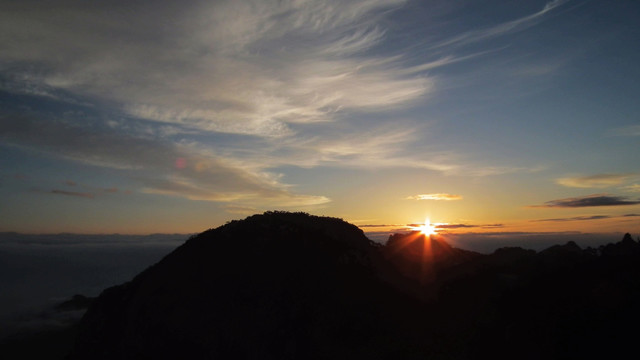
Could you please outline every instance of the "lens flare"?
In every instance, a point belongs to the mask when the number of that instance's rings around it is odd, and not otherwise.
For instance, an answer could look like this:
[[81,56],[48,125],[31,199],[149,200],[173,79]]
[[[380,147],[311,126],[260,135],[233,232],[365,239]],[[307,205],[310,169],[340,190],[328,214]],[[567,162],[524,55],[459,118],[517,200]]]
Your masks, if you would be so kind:
[[430,219],[427,218],[424,225],[416,226],[416,230],[420,231],[423,234],[429,236],[437,233],[435,224],[431,224]]

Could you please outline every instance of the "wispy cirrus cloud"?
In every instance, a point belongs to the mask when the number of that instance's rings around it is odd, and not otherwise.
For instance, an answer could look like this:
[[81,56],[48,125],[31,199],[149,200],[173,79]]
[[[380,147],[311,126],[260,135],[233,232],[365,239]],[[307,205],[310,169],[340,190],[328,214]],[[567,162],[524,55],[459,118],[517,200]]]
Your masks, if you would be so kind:
[[626,197],[603,194],[595,194],[586,196],[560,199],[548,201],[541,205],[533,205],[529,207],[561,208],[575,208],[586,207],[609,206],[627,206],[640,204],[640,200],[630,200]]
[[104,193],[110,193],[117,192],[117,189],[106,189],[103,191],[73,191],[58,189],[55,188],[50,190],[46,190],[34,187],[29,190],[34,193],[47,194],[59,195],[80,198],[93,199],[99,196]]
[[62,195],[69,196],[87,198],[94,198],[94,194],[90,193],[78,192],[61,190],[57,189],[54,189],[49,192],[52,194]]
[[[140,118],[179,125],[203,131],[238,133],[260,136],[285,136],[294,133],[289,124],[333,121],[339,113],[353,111],[369,112],[394,108],[430,94],[435,86],[430,77],[416,74],[428,69],[416,68],[408,74],[400,56],[371,55],[366,52],[383,41],[385,30],[378,25],[386,11],[402,5],[405,0],[315,1],[251,1],[183,2],[179,8],[170,2],[157,2],[150,6],[141,2],[117,1],[106,5],[95,3],[61,2],[48,6],[46,15],[35,10],[29,0],[0,8],[0,43],[5,44],[0,60],[11,66],[11,72],[28,79],[33,88],[47,89],[47,94],[60,90],[118,104],[125,112]],[[428,68],[442,65],[434,62]]]
[[468,175],[479,177],[492,176],[508,174],[519,173],[535,173],[540,171],[544,169],[544,166],[533,166],[529,167],[513,166],[468,166],[468,169],[466,171]]
[[[390,130],[379,126],[331,127],[332,131],[307,131],[309,125],[323,126],[340,122],[350,114],[377,113],[406,108],[436,92],[440,83],[431,70],[470,59],[483,52],[463,55],[445,54],[419,62],[409,60],[402,54],[374,50],[385,41],[384,19],[389,12],[405,4],[405,0],[360,0],[347,2],[335,0],[182,2],[180,6],[163,0],[150,5],[143,2],[115,1],[107,5],[91,2],[60,1],[49,5],[46,14],[34,10],[33,1],[27,0],[19,3],[0,5],[0,42],[3,46],[0,74],[10,74],[16,80],[8,83],[7,91],[25,92],[19,87],[25,84],[44,93],[68,97],[74,95],[88,101],[113,104],[128,116],[155,123],[154,132],[168,131],[165,140],[176,134],[228,133],[246,135],[256,141],[241,149],[222,149],[228,162],[250,164],[254,173],[276,166],[287,165],[310,167],[328,165],[368,167],[412,167],[450,173],[479,176],[528,171],[524,168],[480,167],[471,170],[432,148],[428,157],[405,153],[415,137],[415,129],[401,124]],[[133,133],[128,125],[111,119],[108,124],[125,132],[124,137],[147,134]],[[526,19],[538,18],[563,2],[555,1]],[[219,154],[214,141],[206,141],[200,145],[211,147]]]
[[626,173],[624,174],[598,174],[585,176],[569,177],[565,177],[557,179],[556,182],[561,185],[569,187],[582,188],[604,188],[619,185],[632,178],[637,175],[632,173]]
[[90,187],[92,186],[83,185],[71,180],[67,180],[61,183],[72,188],[76,188],[79,190],[65,190],[57,188],[46,190],[34,186],[29,190],[34,193],[59,195],[82,198],[93,199],[106,194],[114,194],[120,192],[127,194],[131,194],[130,190],[121,191],[117,188],[113,187],[108,188]]
[[608,215],[593,215],[591,216],[581,216],[565,218],[555,218],[545,219],[531,220],[531,222],[557,222],[578,221],[584,221],[595,220],[608,219],[612,217]]
[[[98,187],[90,186],[82,184],[72,180],[66,180],[62,183],[69,187],[75,187],[85,189],[88,193],[92,195],[104,193],[111,193],[111,194],[120,192],[121,190],[115,187],[102,188]],[[129,193],[129,190],[124,190],[123,193]]]
[[360,228],[380,228],[397,227],[401,227],[405,225],[393,224],[365,224],[363,225],[356,225]]
[[228,213],[232,214],[245,215],[249,215],[254,214],[258,212],[258,209],[254,207],[248,206],[239,206],[231,204],[223,206],[223,209]]
[[628,126],[620,127],[609,130],[608,135],[613,136],[622,136],[626,137],[631,136],[631,137],[636,136],[640,136],[640,125],[632,125]]
[[[552,1],[539,12],[504,24],[455,37],[446,44],[448,50],[421,59],[381,48],[387,33],[384,18],[393,10],[405,4],[406,0],[295,0],[202,1],[166,2],[113,1],[108,4],[65,0],[49,4],[43,12],[34,0],[0,4],[0,75],[9,80],[1,83],[4,91],[54,99],[99,110],[106,103],[110,113],[101,120],[106,129],[94,130],[81,117],[62,120],[43,112],[34,117],[0,114],[0,136],[5,144],[43,152],[49,156],[128,173],[141,192],[204,201],[231,203],[239,207],[259,207],[264,203],[283,206],[322,205],[332,200],[324,195],[297,194],[273,168],[335,166],[363,168],[420,168],[450,174],[481,176],[530,171],[523,167],[463,165],[452,151],[442,151],[425,145],[423,128],[418,135],[415,121],[384,126],[370,118],[395,110],[404,110],[436,93],[442,83],[435,70],[489,53],[481,50],[455,54],[455,47],[527,28],[565,1]],[[430,200],[460,200],[460,195],[438,194]],[[366,115],[367,120],[356,124],[355,115]]]
[[432,193],[428,194],[420,194],[406,197],[407,200],[439,200],[450,201],[457,200],[461,200],[464,198],[460,195],[451,194],[445,193]]
[[436,229],[440,230],[459,229],[479,228],[486,229],[491,229],[502,228],[506,226],[503,224],[436,224]]
[[406,149],[421,140],[416,134],[416,127],[384,124],[371,126],[367,129],[362,129],[355,126],[340,126],[334,129],[318,129],[313,133],[298,134],[290,138],[264,139],[264,146],[233,149],[228,147],[224,150],[244,166],[256,168],[265,168],[291,165],[306,168],[325,166],[357,168],[412,168],[425,169],[442,172],[461,172],[459,161],[455,156],[449,153],[432,150],[430,158],[416,158],[413,149],[409,153]]
[[[438,230],[444,230],[467,229],[477,228],[486,229],[493,229],[507,227],[503,224],[498,223],[494,224],[479,224],[457,223],[437,223],[433,226]],[[405,230],[413,230],[420,227],[425,224],[407,224]]]
[[624,187],[623,188],[624,190],[632,192],[640,192],[640,184],[634,184]]
[[616,218],[623,218],[640,217],[640,214],[626,214],[621,216],[605,215],[601,215],[581,216],[562,218],[553,218],[545,219],[531,220],[531,222],[560,222],[579,221],[583,221],[600,220]]
[[[323,204],[331,201],[327,197],[314,195],[294,194],[272,174],[254,168],[244,167],[228,162],[223,158],[210,154],[203,154],[187,144],[181,145],[159,139],[127,135],[104,129],[100,131],[49,119],[45,121],[24,117],[17,118],[6,116],[0,116],[0,139],[6,144],[34,150],[45,151],[53,157],[66,159],[89,165],[104,167],[127,172],[139,185],[142,192],[181,197],[194,200],[226,202],[237,201],[247,201],[284,206],[302,206]],[[93,196],[98,192],[116,192],[115,187],[85,192]],[[85,193],[57,190],[56,194],[78,196]],[[74,181],[67,181],[66,185],[72,187],[79,186]],[[176,160],[180,160],[180,167]]]
[[490,27],[478,30],[470,31],[445,40],[436,45],[436,47],[457,46],[467,45],[473,43],[489,39],[524,30],[535,25],[543,19],[546,14],[570,1],[571,0],[553,0],[546,3],[542,9],[535,13]]

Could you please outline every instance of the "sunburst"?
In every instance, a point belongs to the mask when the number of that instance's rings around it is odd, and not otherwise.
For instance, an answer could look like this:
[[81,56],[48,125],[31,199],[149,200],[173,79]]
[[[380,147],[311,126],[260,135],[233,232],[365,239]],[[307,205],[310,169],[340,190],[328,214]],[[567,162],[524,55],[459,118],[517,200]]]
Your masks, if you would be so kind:
[[432,225],[429,219],[426,219],[425,223],[424,225],[420,225],[415,227],[415,230],[419,231],[420,233],[428,236],[431,235],[437,234],[436,226],[433,223]]

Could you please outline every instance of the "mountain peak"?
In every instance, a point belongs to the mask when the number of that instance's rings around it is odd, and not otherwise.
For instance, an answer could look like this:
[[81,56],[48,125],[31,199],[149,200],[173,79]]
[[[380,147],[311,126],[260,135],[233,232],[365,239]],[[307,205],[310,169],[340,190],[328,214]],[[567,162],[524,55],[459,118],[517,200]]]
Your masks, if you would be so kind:
[[474,252],[455,248],[448,244],[443,237],[436,235],[426,235],[419,232],[413,232],[405,234],[395,234],[391,235],[382,250],[385,258],[393,264],[403,276],[419,281],[422,284],[428,284],[436,282],[440,274],[447,269],[467,261],[480,255]]
[[267,212],[209,230],[193,237],[162,260],[126,284],[108,289],[96,300],[83,319],[79,338],[72,359],[102,359],[127,358],[132,354],[144,358],[260,358],[264,359],[309,358],[321,353],[333,358],[343,353],[345,340],[349,345],[346,351],[359,358],[373,356],[369,341],[382,341],[384,337],[394,337],[392,331],[403,316],[389,315],[406,308],[389,287],[377,278],[373,264],[379,251],[360,229],[339,219],[314,216],[302,213]]
[[[518,248],[505,248],[487,256],[453,247],[441,237],[413,233],[392,235],[384,247],[371,243],[360,229],[340,219],[299,213],[267,212],[208,230],[191,238],[156,264],[141,273],[130,282],[105,290],[92,304],[80,323],[78,340],[70,359],[176,359],[243,358],[247,359],[412,358],[466,358],[511,356],[524,348],[541,350],[535,357],[565,358],[555,339],[563,338],[584,346],[583,354],[589,355],[594,341],[584,341],[584,334],[595,331],[606,346],[616,341],[606,329],[616,328],[619,319],[630,318],[629,325],[638,322],[637,303],[628,300],[638,298],[637,282],[626,280],[640,277],[637,248],[640,244],[630,239],[605,246],[600,257],[593,249],[583,250],[575,243],[555,246],[538,253]],[[603,308],[593,308],[594,304],[610,304]],[[489,345],[496,343],[505,344],[504,349]]]

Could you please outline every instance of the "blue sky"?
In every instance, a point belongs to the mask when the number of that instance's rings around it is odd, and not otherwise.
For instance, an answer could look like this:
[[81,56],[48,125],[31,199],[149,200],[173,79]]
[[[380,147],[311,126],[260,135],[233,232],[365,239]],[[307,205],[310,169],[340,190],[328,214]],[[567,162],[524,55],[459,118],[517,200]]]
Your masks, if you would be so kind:
[[0,198],[0,231],[112,233],[197,232],[246,215],[272,209],[293,210],[340,217],[359,225],[390,225],[395,228],[429,219],[448,231],[540,231],[640,232],[639,105],[640,84],[639,3],[632,1],[403,1],[399,0],[327,1],[116,1],[102,2],[68,1],[27,1],[0,3]]

